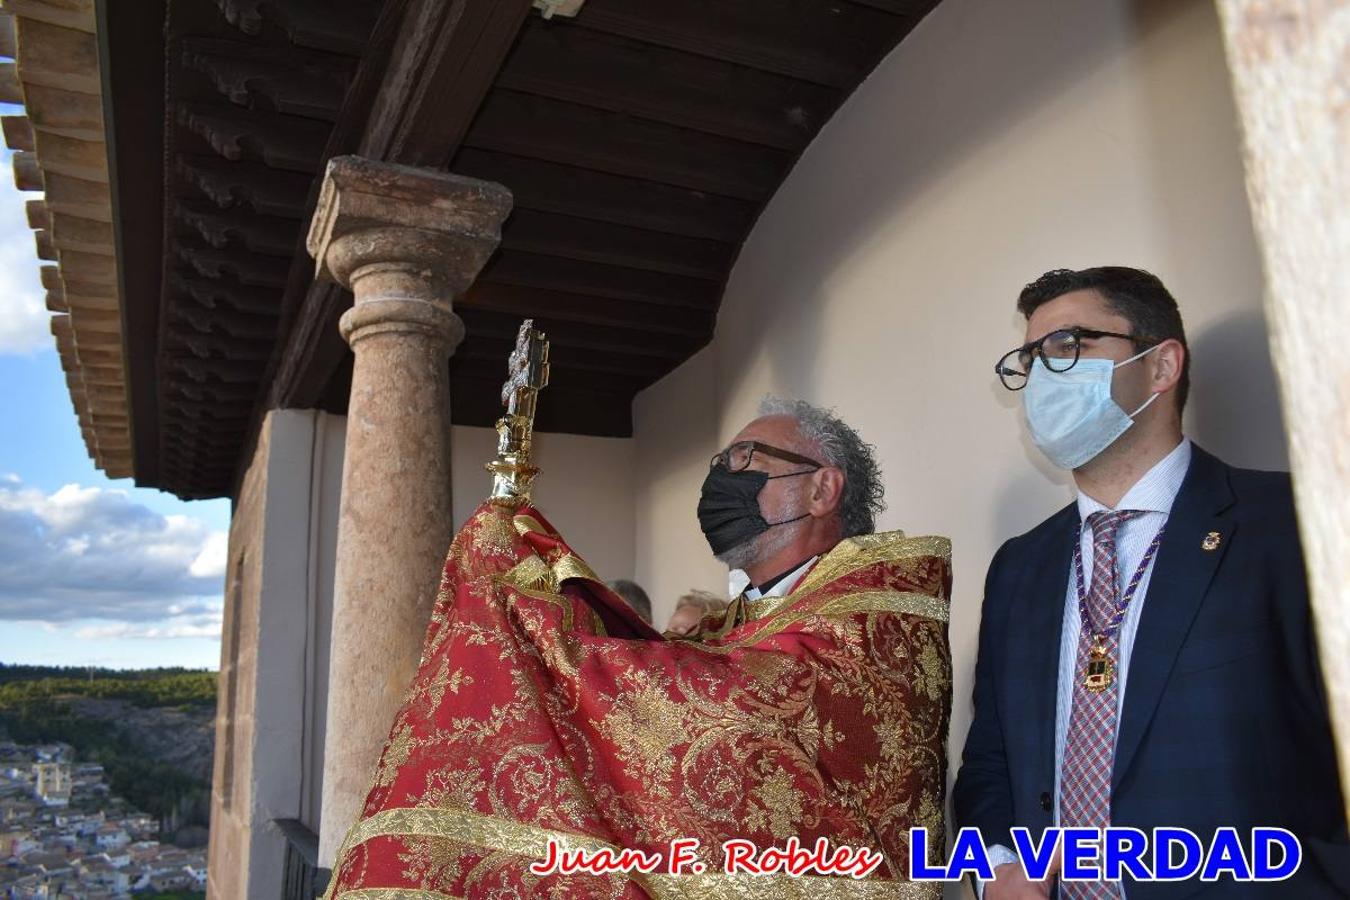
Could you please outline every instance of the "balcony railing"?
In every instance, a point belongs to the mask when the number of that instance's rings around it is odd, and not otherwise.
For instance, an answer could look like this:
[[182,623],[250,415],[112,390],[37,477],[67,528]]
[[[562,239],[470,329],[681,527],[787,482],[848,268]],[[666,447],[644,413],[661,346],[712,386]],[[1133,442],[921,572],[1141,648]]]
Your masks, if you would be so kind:
[[318,867],[318,836],[300,821],[293,819],[278,819],[273,821],[286,837],[286,846],[282,900],[313,900],[321,895],[326,888],[331,871]]

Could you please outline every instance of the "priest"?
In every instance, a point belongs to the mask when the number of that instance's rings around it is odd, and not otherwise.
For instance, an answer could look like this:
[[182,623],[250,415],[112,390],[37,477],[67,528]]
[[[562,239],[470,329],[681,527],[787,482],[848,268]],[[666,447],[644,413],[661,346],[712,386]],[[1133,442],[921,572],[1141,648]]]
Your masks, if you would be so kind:
[[[940,885],[909,882],[909,828],[926,826],[934,853],[941,853],[950,680],[947,620],[950,545],[944,538],[871,533],[881,489],[869,448],[830,414],[796,404],[760,417],[712,460],[697,512],[712,547],[743,584],[726,612],[703,620],[690,638],[667,639],[653,630],[598,578],[527,498],[529,429],[507,414],[495,472],[499,484],[452,541],[417,675],[396,717],[362,811],[339,852],[327,896],[338,898],[467,898],[940,897]],[[785,852],[799,847],[802,876],[786,875]],[[743,864],[727,872],[729,847]]]

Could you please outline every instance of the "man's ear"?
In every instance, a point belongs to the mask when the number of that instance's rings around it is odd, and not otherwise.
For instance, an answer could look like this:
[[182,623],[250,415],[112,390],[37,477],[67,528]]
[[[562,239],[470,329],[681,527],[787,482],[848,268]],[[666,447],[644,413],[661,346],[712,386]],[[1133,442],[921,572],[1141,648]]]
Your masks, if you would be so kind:
[[1151,391],[1159,393],[1173,390],[1179,385],[1187,351],[1177,339],[1169,339],[1160,343],[1155,354]]
[[837,511],[841,501],[844,484],[844,475],[840,469],[833,467],[825,467],[813,473],[812,482],[811,501],[809,513],[818,518],[824,518]]

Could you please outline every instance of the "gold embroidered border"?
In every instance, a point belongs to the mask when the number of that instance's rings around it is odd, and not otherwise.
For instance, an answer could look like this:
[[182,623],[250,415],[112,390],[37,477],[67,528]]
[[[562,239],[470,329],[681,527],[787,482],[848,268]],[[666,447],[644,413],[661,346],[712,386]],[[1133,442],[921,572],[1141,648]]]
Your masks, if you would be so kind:
[[[507,575],[498,575],[493,579],[509,586],[522,595],[555,605],[560,609],[562,614],[561,631],[565,640],[574,627],[573,607],[572,602],[559,592],[537,587],[533,588],[524,587],[507,577]],[[589,616],[591,628],[595,636],[604,637],[608,635],[603,622],[598,613],[587,605],[583,604],[583,608]]]
[[831,617],[845,617],[849,615],[871,613],[914,615],[947,622],[949,613],[947,600],[918,592],[869,591],[843,595],[825,602],[818,607],[804,609],[779,616],[753,634],[732,642],[709,644],[687,640],[686,645],[713,654],[724,654],[757,644],[784,631],[791,626],[814,616]]
[[522,537],[529,533],[536,533],[556,537],[554,533],[545,528],[539,520],[527,514],[517,514],[512,517],[512,523],[515,530]]
[[538,859],[545,857],[550,838],[556,842],[560,850],[584,850],[589,854],[603,849],[618,850],[615,846],[604,840],[576,833],[555,830],[481,814],[466,809],[405,808],[386,810],[357,823],[348,835],[348,846],[353,847],[377,837],[404,835],[446,838],[495,850]]
[[539,555],[530,555],[499,576],[503,581],[522,590],[544,590],[556,593],[562,583],[570,579],[582,579],[603,584],[598,575],[578,556],[569,552],[550,565]]
[[598,575],[578,555],[567,553],[551,566],[555,579],[555,588],[563,582],[569,579],[584,579],[603,584]]
[[460,900],[462,899],[442,892],[408,888],[361,888],[350,890],[346,890],[337,895],[344,900]]
[[817,615],[828,616],[851,615],[861,613],[892,613],[913,615],[933,619],[944,623],[949,621],[949,600],[917,592],[871,591],[847,594],[827,602],[813,612]]
[[[858,591],[823,601],[821,605],[809,608],[809,615],[835,616],[874,612],[917,615],[945,622],[949,620],[949,600],[918,592],[881,591]],[[768,618],[800,600],[789,595],[784,598],[768,598],[768,605],[757,605],[762,601],[749,601],[747,605],[747,617],[752,621]],[[795,615],[792,621],[798,621],[800,617]]]
[[[447,839],[537,860],[545,857],[549,840],[553,840],[561,850],[584,850],[591,854],[605,848],[617,854],[620,848],[604,840],[571,832],[552,830],[460,809],[409,808],[386,810],[358,823],[348,834],[343,851],[379,836],[411,836]],[[943,886],[939,883],[819,876],[734,876],[722,874],[668,875],[633,873],[633,877],[657,900],[688,900],[694,898],[713,900],[764,900],[784,898],[799,900],[940,900]],[[352,891],[337,895],[345,900],[439,900],[443,896],[426,892],[402,895],[362,894]]]
[[794,877],[778,875],[762,876],[714,874],[692,875],[639,875],[635,876],[656,900],[791,900],[941,900],[943,887],[938,882],[910,882],[879,879],[854,879],[849,877],[809,876]]
[[499,576],[501,580],[521,590],[540,589],[549,589],[553,587],[551,580],[552,572],[542,558],[536,555],[530,555]]
[[564,634],[571,631],[574,625],[572,604],[567,598],[549,589],[545,586],[532,582],[529,563],[534,562],[545,569],[545,577],[551,577],[543,563],[538,557],[529,557],[507,572],[493,577],[495,581],[507,585],[521,594],[555,605],[560,609],[562,618],[561,627]]
[[815,566],[787,597],[800,596],[810,593],[820,586],[865,567],[880,562],[892,562],[924,556],[937,556],[950,564],[951,554],[951,542],[949,538],[938,536],[905,537],[901,530],[883,533],[857,536],[843,540]]
[[[756,601],[747,610],[749,621],[769,619],[792,606],[801,604],[813,594],[833,581],[880,562],[889,563],[928,556],[940,557],[950,566],[951,542],[947,537],[935,536],[905,537],[902,531],[896,531],[857,536],[843,540],[810,570],[800,584],[784,596]],[[737,626],[730,609],[721,626],[708,636],[721,639]],[[776,633],[780,628],[774,631],[760,631],[761,635]],[[743,598],[732,601],[733,609]],[[801,620],[794,616],[793,622]]]

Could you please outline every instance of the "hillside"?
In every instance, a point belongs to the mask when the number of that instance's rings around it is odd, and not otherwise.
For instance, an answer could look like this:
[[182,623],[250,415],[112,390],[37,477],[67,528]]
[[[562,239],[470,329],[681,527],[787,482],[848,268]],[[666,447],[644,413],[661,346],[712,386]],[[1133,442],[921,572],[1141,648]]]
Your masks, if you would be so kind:
[[216,700],[216,673],[176,669],[125,671],[0,665],[0,730],[19,743],[65,742],[73,746],[80,759],[103,763],[113,792],[160,819],[164,831],[172,833],[184,827],[207,825]]

